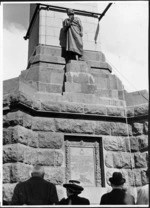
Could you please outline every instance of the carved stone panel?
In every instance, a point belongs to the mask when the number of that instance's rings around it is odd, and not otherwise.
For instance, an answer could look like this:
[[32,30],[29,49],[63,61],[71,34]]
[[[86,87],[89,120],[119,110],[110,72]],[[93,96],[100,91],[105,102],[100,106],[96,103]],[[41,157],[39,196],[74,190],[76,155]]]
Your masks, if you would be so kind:
[[67,182],[71,179],[79,180],[84,186],[84,187],[88,186],[88,187],[92,186],[93,187],[102,186],[101,175],[100,160],[100,156],[99,152],[100,150],[100,146],[98,142],[97,141],[89,142],[81,140],[77,141],[73,141],[67,140],[65,141],[66,161],[66,182]]

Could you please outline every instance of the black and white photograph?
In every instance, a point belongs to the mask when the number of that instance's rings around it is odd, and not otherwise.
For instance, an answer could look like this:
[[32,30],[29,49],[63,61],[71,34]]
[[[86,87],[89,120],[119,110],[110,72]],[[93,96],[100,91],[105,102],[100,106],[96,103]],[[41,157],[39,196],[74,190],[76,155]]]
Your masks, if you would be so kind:
[[0,11],[1,15],[0,22],[1,31],[0,35],[1,63],[1,86],[0,90],[2,107],[1,116],[0,181],[1,185],[0,192],[0,207],[9,207],[22,206],[27,207],[36,206],[63,207],[72,205],[87,207],[93,206],[100,207],[104,205],[113,206],[137,206],[149,205],[149,155],[148,151],[149,101],[148,57],[149,29],[149,21],[148,1],[39,1],[35,2],[25,1],[5,1],[0,3]]

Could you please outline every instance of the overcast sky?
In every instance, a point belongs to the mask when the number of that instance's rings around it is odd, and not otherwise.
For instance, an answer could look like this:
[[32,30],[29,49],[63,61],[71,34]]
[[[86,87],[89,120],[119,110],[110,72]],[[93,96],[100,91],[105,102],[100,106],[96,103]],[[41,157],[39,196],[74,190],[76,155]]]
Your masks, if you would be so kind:
[[[134,2],[126,1],[116,1],[110,8],[100,23],[100,30],[99,37],[101,45],[101,51],[105,54],[107,61],[113,68],[113,73],[117,75],[122,81],[127,91],[135,91],[144,89],[148,90],[148,1],[132,1]],[[3,80],[13,78],[19,76],[22,70],[25,70],[27,65],[28,45],[28,41],[23,39],[25,35],[29,25],[29,4],[26,3],[22,4],[14,3],[8,4],[4,3],[3,6],[3,75]],[[98,6],[100,13],[102,8],[100,1]],[[109,2],[105,2],[106,6]]]

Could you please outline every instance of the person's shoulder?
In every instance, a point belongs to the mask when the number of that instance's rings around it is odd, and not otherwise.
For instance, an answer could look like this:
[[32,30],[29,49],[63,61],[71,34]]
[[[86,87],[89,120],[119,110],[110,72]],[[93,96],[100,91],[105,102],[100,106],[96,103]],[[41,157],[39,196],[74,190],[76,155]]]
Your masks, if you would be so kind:
[[87,198],[83,197],[79,197],[81,201],[86,202],[86,204],[89,204],[90,202]]
[[60,205],[64,205],[67,204],[67,199],[66,198],[62,198],[59,203]]
[[43,182],[46,184],[47,184],[52,187],[55,187],[55,184],[51,182],[44,179],[43,178]]
[[136,203],[135,202],[134,196],[128,193],[125,194],[125,199],[124,200],[125,204],[131,205]]

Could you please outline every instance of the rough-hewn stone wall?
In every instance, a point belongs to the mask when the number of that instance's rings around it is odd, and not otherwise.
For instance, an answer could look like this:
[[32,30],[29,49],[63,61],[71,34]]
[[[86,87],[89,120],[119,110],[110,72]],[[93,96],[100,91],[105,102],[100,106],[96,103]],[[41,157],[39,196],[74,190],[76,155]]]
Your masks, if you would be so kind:
[[76,61],[72,61],[66,65],[61,55],[61,49],[56,47],[44,46],[40,45],[36,47],[36,53],[31,58],[29,68],[21,73],[20,77],[4,81],[4,94],[3,101],[4,107],[3,126],[3,196],[6,201],[11,200],[13,190],[17,182],[25,180],[30,177],[30,173],[32,165],[38,162],[45,167],[45,179],[55,183],[57,187],[59,198],[61,198],[65,195],[65,191],[62,185],[66,180],[65,141],[65,136],[75,136],[79,140],[83,136],[92,140],[96,137],[98,141],[102,141],[103,155],[104,161],[100,164],[104,170],[101,180],[104,180],[106,187],[92,187],[93,195],[91,196],[89,191],[91,187],[85,187],[84,195],[90,199],[91,203],[99,204],[100,195],[109,189],[108,179],[113,172],[117,170],[122,172],[127,181],[126,186],[136,187],[146,184],[146,179],[144,171],[147,167],[148,156],[147,152],[148,144],[148,103],[139,101],[134,104],[127,100],[131,95],[125,94],[123,86],[121,82],[116,76],[111,74],[111,67],[106,63],[104,54],[100,52],[95,52],[83,51],[88,58],[84,62]]

